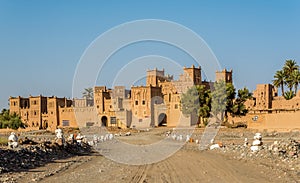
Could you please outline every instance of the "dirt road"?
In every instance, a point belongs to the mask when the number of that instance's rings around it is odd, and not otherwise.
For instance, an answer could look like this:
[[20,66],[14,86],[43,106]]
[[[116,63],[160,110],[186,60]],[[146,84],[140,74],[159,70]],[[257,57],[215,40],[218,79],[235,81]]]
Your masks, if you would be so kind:
[[[276,165],[269,166],[263,162],[259,162],[235,159],[230,153],[223,154],[216,151],[200,151],[195,143],[188,143],[170,157],[156,163],[144,165],[130,165],[117,163],[97,153],[87,156],[77,156],[67,159],[61,160],[57,160],[44,166],[25,172],[20,173],[16,178],[16,182],[36,182],[49,183],[56,182],[60,183],[71,182],[73,183],[78,182],[82,183],[89,182],[93,183],[104,182],[142,182],[159,183],[172,182],[176,183],[183,182],[237,182],[297,182],[298,180],[290,177],[285,171],[276,168]],[[145,144],[152,143],[161,139],[163,131],[154,131],[149,133],[142,133],[126,137],[119,138],[129,143],[136,144]]]
[[[165,160],[155,164],[135,166],[120,164],[114,162],[101,156],[93,156],[90,160],[79,165],[74,164],[64,171],[53,175],[42,180],[41,182],[49,183],[54,182],[176,182],[255,182],[269,182],[278,181],[278,177],[274,177],[274,173],[271,169],[253,164],[230,159],[214,152],[199,152],[188,150],[181,150],[169,158]],[[87,159],[91,157],[83,157]]]

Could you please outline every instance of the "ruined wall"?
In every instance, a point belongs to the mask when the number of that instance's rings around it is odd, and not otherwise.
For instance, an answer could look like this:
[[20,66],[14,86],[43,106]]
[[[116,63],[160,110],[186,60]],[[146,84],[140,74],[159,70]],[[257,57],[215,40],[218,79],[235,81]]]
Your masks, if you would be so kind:
[[275,97],[273,101],[272,102],[272,108],[275,109],[283,109],[281,110],[288,109],[300,109],[300,98],[297,94],[297,96],[289,100],[287,100],[283,97],[282,96],[278,97]]

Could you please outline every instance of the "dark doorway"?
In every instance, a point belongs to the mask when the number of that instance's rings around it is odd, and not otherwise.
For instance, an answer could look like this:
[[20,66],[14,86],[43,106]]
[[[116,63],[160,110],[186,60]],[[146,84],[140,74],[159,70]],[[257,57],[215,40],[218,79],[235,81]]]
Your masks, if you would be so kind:
[[47,129],[48,127],[48,121],[46,120],[42,122],[44,123],[43,124],[42,129]]
[[107,126],[107,117],[105,116],[104,115],[101,119],[101,126]]
[[161,113],[158,117],[158,126],[167,126],[167,117],[165,113]]

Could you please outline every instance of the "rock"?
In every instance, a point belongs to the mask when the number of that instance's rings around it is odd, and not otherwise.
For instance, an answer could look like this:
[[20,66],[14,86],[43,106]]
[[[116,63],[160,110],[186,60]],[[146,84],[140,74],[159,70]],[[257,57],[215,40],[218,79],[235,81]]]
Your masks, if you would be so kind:
[[214,144],[210,146],[210,150],[217,149],[221,148],[220,147],[220,145],[218,144]]

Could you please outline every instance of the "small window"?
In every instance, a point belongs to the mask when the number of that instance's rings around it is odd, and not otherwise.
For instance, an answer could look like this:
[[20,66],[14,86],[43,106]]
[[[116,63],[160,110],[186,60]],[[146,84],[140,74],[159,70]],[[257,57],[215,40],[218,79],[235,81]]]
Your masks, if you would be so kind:
[[138,105],[138,101],[135,101],[135,105]]
[[178,109],[178,104],[175,104],[174,108],[177,109]]
[[145,105],[145,100],[143,100],[142,103],[142,105]]
[[62,122],[62,126],[69,126],[69,120],[63,120]]
[[97,105],[98,110],[99,109],[99,105]]

